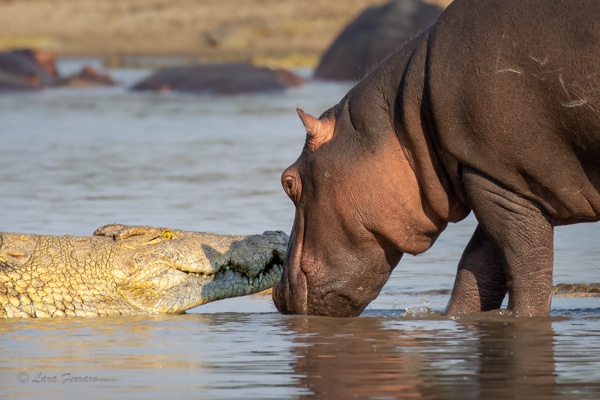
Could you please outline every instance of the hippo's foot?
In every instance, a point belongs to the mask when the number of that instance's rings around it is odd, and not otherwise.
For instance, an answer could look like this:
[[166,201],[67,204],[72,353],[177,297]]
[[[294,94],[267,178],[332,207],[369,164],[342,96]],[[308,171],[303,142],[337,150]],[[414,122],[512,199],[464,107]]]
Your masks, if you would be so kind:
[[501,256],[487,233],[479,224],[466,248],[460,261],[450,301],[445,312],[449,316],[478,313],[500,308],[507,291],[506,279]]
[[124,240],[130,237],[140,235],[153,235],[164,238],[169,239],[173,238],[173,233],[170,229],[145,226],[137,226],[118,224],[110,224],[97,228],[93,234],[95,236],[104,236],[111,237],[116,241]]

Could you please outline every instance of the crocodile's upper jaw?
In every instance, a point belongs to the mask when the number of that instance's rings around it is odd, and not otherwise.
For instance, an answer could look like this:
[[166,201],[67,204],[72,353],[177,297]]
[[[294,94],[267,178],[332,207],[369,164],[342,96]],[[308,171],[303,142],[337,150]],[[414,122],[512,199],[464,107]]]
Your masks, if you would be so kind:
[[[271,288],[281,278],[287,243],[287,235],[277,232],[278,236],[268,235],[257,235],[245,237],[237,237],[225,236],[218,244],[204,248],[200,258],[188,259],[184,256],[198,253],[197,247],[193,250],[186,249],[183,253],[164,257],[165,249],[161,249],[159,258],[143,263],[142,268],[119,285],[119,290],[131,304],[147,313],[181,313],[189,309],[212,301],[256,293]],[[174,245],[178,251],[186,248],[183,243],[165,243],[165,247]],[[228,239],[230,244],[222,245]],[[201,238],[206,243],[206,237]]]
[[274,250],[272,258],[262,264],[261,272],[256,275],[252,276],[240,271],[234,266],[224,265],[217,273],[208,275],[186,272],[188,282],[176,288],[177,294],[171,306],[165,305],[165,298],[156,305],[160,309],[156,312],[178,313],[209,302],[226,298],[235,297],[257,293],[273,287],[281,278],[283,267],[283,256]]
[[280,277],[288,238],[284,233],[242,236],[180,231],[160,228],[113,225],[109,235],[101,234],[89,237],[58,236],[0,233],[0,318],[127,315],[150,313],[179,313],[210,301],[259,292],[272,286]]

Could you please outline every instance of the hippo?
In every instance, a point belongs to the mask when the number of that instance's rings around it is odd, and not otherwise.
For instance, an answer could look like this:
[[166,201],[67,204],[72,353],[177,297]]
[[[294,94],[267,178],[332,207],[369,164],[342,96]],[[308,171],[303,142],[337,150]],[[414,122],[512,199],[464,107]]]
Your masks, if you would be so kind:
[[542,316],[549,314],[552,294],[553,254],[553,231],[555,226],[600,220],[600,31],[600,2],[493,0],[456,0],[442,13],[434,25],[389,57],[347,93],[339,103],[316,118],[300,109],[298,113],[307,131],[305,146],[298,160],[282,173],[282,187],[297,207],[282,278],[272,293],[279,312],[345,317],[358,316],[375,299],[404,254],[421,254],[430,248],[448,224],[461,221],[472,211],[479,222],[459,262],[453,289],[445,314],[451,316],[471,314],[500,308],[508,293],[508,313],[517,317]]
[[61,76],[56,65],[56,55],[51,52],[28,49],[19,49],[0,53],[0,91],[29,90],[38,90],[50,87],[68,87],[72,88],[81,87],[113,86],[119,84],[109,76],[103,74],[88,66],[84,66],[81,71],[65,77]]
[[59,85],[73,88],[107,87],[120,85],[119,83],[113,79],[110,75],[102,73],[90,66],[84,66],[80,71],[71,74],[59,81]]
[[323,55],[314,73],[315,79],[343,81],[355,81],[361,78],[381,61],[419,33],[433,24],[442,11],[438,6],[425,3],[420,0],[393,0],[382,5],[367,8],[342,31]]
[[55,65],[55,56],[52,52],[35,51],[28,49],[19,49],[6,52],[0,52],[0,90],[32,90],[39,89],[52,84],[57,79],[58,75]]
[[193,93],[214,93],[230,95],[244,93],[281,91],[289,87],[295,87],[303,84],[303,79],[286,70],[265,68],[243,63],[226,63],[224,64],[211,64],[166,68],[155,73],[132,86],[133,91],[151,90],[158,91],[175,91]]

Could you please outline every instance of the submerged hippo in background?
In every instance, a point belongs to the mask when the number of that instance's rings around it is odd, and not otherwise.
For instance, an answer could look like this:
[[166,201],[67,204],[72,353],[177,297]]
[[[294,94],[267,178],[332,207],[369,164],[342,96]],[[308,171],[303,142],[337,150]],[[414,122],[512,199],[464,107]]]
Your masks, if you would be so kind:
[[5,89],[15,90],[38,89],[52,85],[58,77],[58,73],[55,64],[55,56],[52,52],[35,51],[27,49],[23,49],[6,52],[0,52],[0,90]]
[[493,0],[455,0],[433,26],[390,57],[348,93],[341,102],[317,119],[299,110],[308,138],[300,158],[282,174],[283,188],[296,205],[296,213],[282,279],[274,289],[273,299],[280,312],[355,317],[377,296],[404,253],[419,254],[430,248],[448,223],[461,221],[472,209],[479,223],[460,261],[452,295],[445,313],[451,316],[497,309],[508,291],[508,307],[515,316],[542,316],[550,311],[553,262],[553,226],[600,219],[600,35],[600,2]]
[[92,67],[88,66],[84,66],[79,72],[71,74],[68,76],[60,80],[59,85],[62,86],[66,86],[72,88],[83,88],[103,86],[116,86],[120,84],[109,75],[101,73]]
[[135,91],[143,90],[193,92],[200,93],[234,94],[256,92],[281,91],[289,87],[301,86],[303,79],[286,70],[265,68],[242,63],[232,63],[230,64],[212,64],[167,68],[159,71],[134,85],[131,89]]
[[322,57],[314,73],[315,79],[332,80],[358,80],[371,70],[385,58],[419,33],[432,25],[443,10],[435,5],[427,4],[420,0],[393,0],[388,3],[379,6],[369,7],[364,11],[342,31]]
[[80,87],[103,86],[112,86],[118,84],[107,75],[101,74],[91,67],[87,66],[83,67],[81,71],[65,77],[61,76],[56,66],[56,56],[52,52],[24,49],[0,52],[0,91],[7,90],[37,90],[49,87]]

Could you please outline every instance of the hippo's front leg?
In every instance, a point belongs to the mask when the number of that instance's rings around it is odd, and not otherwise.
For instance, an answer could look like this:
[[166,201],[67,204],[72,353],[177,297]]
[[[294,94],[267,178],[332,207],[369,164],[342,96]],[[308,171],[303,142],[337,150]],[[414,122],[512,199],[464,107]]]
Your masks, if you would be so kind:
[[454,315],[469,314],[501,308],[500,307],[506,294],[506,279],[502,257],[496,246],[482,227],[479,224],[466,248],[460,261],[450,301],[445,312],[446,315]]
[[553,254],[553,226],[541,208],[533,202],[514,193],[492,180],[468,168],[463,169],[463,181],[469,202],[480,224],[500,253],[504,265],[509,298],[508,308],[517,316],[543,316],[549,314],[552,288]]

